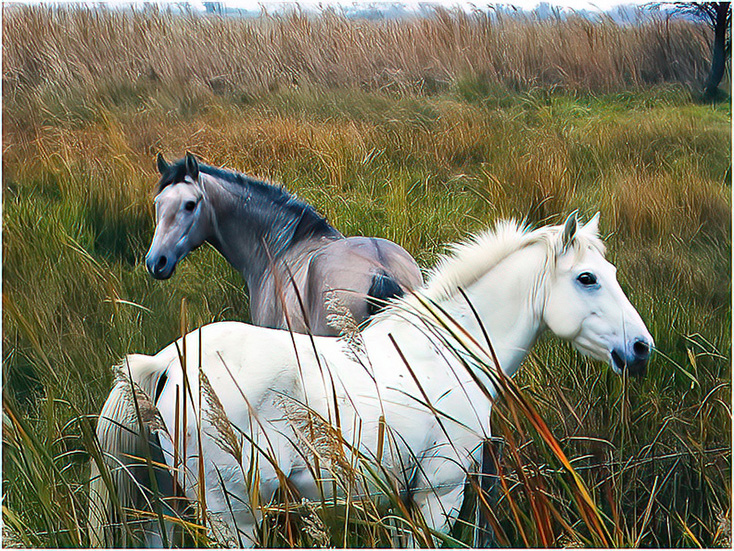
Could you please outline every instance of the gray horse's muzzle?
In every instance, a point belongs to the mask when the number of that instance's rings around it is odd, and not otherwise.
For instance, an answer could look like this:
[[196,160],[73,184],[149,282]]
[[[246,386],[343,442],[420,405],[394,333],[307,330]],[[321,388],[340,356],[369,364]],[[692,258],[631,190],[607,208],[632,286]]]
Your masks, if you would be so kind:
[[146,257],[146,266],[150,274],[157,279],[164,280],[170,278],[174,272],[177,264],[176,259],[170,256],[160,254],[153,254],[151,250]]
[[654,344],[648,339],[644,337],[639,337],[626,345],[624,349],[616,348],[611,351],[611,358],[616,369],[621,373],[626,371],[632,376],[643,376]]

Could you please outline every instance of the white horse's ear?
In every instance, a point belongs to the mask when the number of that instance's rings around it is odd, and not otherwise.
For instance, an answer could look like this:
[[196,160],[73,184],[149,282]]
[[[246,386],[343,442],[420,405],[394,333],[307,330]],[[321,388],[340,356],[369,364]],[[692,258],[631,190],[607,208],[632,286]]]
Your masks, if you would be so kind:
[[561,242],[562,250],[566,250],[570,246],[574,239],[578,228],[578,224],[577,215],[578,211],[576,210],[569,215],[564,224],[561,236]]
[[590,232],[597,236],[599,235],[599,225],[600,213],[598,210],[591,219],[585,224],[584,228]]

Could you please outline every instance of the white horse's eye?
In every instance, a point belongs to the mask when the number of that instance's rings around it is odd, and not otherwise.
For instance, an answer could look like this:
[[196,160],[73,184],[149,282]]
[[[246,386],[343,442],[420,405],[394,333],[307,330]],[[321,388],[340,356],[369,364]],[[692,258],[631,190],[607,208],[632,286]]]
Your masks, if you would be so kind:
[[593,273],[587,272],[582,272],[577,278],[578,282],[585,286],[589,286],[597,284],[597,277]]
[[189,211],[190,212],[194,210],[196,206],[196,202],[192,200],[190,200],[186,202],[184,206],[185,210]]

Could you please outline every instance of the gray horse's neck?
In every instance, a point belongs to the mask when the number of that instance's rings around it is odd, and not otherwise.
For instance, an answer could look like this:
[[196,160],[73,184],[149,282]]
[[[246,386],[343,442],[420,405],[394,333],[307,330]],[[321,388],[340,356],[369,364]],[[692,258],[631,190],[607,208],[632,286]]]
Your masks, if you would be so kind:
[[341,238],[341,234],[310,206],[294,197],[281,188],[234,173],[224,173],[228,178],[223,178],[218,174],[211,174],[204,165],[200,178],[212,210],[212,235],[209,239],[210,243],[240,272],[247,282],[251,294],[257,291],[267,273],[273,270],[293,248],[308,249],[311,242],[316,246],[324,241]]

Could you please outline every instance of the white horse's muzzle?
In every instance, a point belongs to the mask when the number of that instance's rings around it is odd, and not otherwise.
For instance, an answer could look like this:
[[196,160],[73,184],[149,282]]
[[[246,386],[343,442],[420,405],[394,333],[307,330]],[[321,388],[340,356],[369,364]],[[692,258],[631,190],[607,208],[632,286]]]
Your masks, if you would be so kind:
[[610,355],[610,363],[614,371],[619,374],[626,372],[632,376],[640,376],[644,375],[649,358],[654,347],[654,343],[651,336],[641,336],[628,340],[623,347],[617,347],[611,350]]

